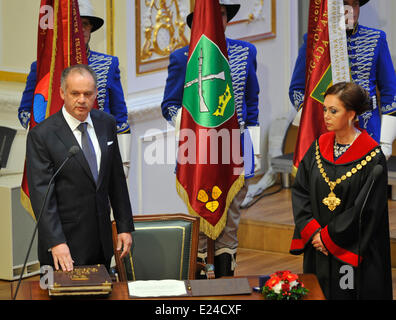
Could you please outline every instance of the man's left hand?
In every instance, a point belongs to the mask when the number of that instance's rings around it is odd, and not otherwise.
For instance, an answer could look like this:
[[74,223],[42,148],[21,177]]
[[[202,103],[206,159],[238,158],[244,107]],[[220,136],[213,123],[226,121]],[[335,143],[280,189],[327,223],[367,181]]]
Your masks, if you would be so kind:
[[125,257],[128,253],[131,247],[132,243],[132,237],[130,233],[119,233],[117,237],[117,251],[122,251],[120,258],[121,258]]

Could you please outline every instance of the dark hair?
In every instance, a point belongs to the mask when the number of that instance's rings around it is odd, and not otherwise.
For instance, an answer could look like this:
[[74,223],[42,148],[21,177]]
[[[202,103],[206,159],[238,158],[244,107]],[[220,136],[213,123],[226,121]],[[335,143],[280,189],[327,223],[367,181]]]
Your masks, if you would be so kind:
[[328,88],[324,96],[325,97],[328,95],[336,95],[340,100],[343,104],[346,109],[350,111],[355,111],[356,115],[360,115],[369,110],[370,108],[370,97],[368,92],[363,88],[359,85],[352,82],[340,82]]
[[97,76],[95,72],[90,66],[83,64],[78,64],[70,66],[69,67],[63,70],[61,77],[61,85],[62,89],[66,89],[66,81],[69,74],[73,72],[77,72],[81,74],[88,73],[91,75],[95,83],[95,88],[97,85]]

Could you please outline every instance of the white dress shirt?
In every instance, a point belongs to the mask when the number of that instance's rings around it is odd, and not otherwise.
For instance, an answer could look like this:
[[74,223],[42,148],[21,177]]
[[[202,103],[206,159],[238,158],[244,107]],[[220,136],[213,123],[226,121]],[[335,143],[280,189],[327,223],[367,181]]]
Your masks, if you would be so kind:
[[[84,122],[88,123],[87,127],[87,131],[89,135],[95,150],[97,163],[98,173],[99,174],[100,167],[101,151],[98,141],[90,114],[88,114],[88,116],[83,123]],[[73,117],[73,116],[68,113],[68,112],[63,105],[62,112],[64,117],[66,121],[73,133],[80,146],[80,148],[82,147],[81,136],[82,136],[81,132],[78,128],[78,127],[82,122]]]

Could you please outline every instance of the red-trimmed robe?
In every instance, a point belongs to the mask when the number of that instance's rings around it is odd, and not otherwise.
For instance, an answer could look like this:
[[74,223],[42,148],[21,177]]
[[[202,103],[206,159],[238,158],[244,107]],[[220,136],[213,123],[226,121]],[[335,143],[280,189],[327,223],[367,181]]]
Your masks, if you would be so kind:
[[[304,253],[303,272],[316,274],[325,296],[329,299],[355,299],[358,287],[358,227],[359,217],[363,202],[372,181],[372,171],[375,165],[380,164],[383,168],[383,172],[375,181],[362,215],[361,244],[361,280],[360,295],[361,299],[392,299],[392,286],[387,195],[387,171],[386,160],[382,152],[375,152],[380,147],[364,130],[346,152],[335,161],[333,148],[335,134],[331,132],[322,135],[318,140],[321,160],[324,169],[331,182],[335,181],[353,168],[374,151],[376,155],[364,167],[351,177],[343,181],[335,187],[334,192],[337,197],[341,199],[341,203],[334,211],[330,211],[321,201],[330,194],[330,189],[319,171],[316,159],[316,140],[311,146],[300,164],[292,190],[292,202],[295,225],[295,229],[290,252],[297,255]],[[329,253],[328,257],[314,249],[311,243],[313,235],[321,228],[320,234],[322,240]],[[353,282],[345,278],[351,273],[342,273],[341,267],[345,265],[353,266]],[[350,285],[353,289],[347,289],[339,283]]]

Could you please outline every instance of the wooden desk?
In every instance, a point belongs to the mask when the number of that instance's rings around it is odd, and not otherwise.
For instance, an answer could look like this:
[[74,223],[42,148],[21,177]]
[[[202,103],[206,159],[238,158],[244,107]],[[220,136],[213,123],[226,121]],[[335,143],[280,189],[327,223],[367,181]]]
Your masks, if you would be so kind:
[[[39,281],[23,281],[19,289],[17,300],[47,300],[51,299],[48,294],[48,291],[40,289]],[[259,293],[253,291],[251,295],[219,296],[195,297],[183,297],[167,298],[149,299],[152,300],[264,300],[263,296]],[[325,298],[315,275],[311,274],[303,274],[299,276],[305,287],[309,289],[309,293],[304,300],[325,300]],[[117,282],[113,284],[113,289],[110,296],[102,298],[100,299],[113,300],[131,300],[128,295],[127,282]],[[250,286],[254,287],[259,285],[259,276],[247,276]],[[14,292],[16,288],[16,282],[10,283],[10,292]]]

